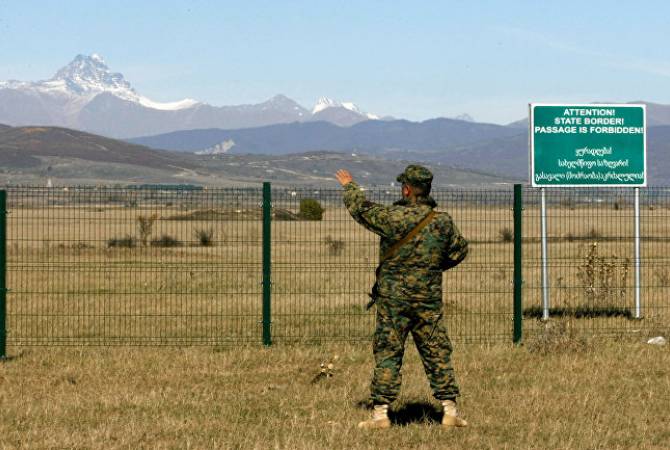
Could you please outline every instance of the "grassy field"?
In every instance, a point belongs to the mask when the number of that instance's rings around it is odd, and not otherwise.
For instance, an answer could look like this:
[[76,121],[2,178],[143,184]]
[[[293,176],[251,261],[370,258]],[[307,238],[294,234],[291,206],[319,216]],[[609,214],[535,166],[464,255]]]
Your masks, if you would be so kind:
[[[431,395],[415,349],[407,351],[401,397],[392,407],[393,428],[386,431],[362,432],[355,425],[370,414],[364,407],[373,362],[369,345],[278,346],[268,349],[253,347],[231,348],[210,347],[158,348],[10,348],[11,359],[0,363],[0,449],[85,448],[359,449],[382,448],[431,449],[666,449],[670,440],[670,427],[667,410],[670,399],[670,346],[661,347],[637,343],[582,341],[554,337],[546,342],[530,341],[521,349],[505,345],[456,345],[454,362],[462,389],[461,410],[471,427],[444,431],[439,425],[440,413]],[[337,356],[333,377],[312,384],[321,362]]]
[[[462,411],[472,426],[464,430],[443,431],[415,350],[408,351],[402,396],[391,411],[396,426],[386,432],[362,433],[354,426],[370,413],[364,407],[372,364],[370,344],[365,342],[373,332],[373,314],[364,310],[378,255],[376,238],[355,224],[338,202],[327,204],[323,221],[272,221],[272,329],[275,347],[261,348],[261,234],[259,195],[233,191],[168,195],[144,200],[114,191],[97,191],[100,203],[75,192],[52,191],[11,198],[8,225],[8,316],[9,360],[0,362],[0,448],[183,448],[280,449],[353,448],[539,448],[669,448],[670,436],[667,407],[670,402],[670,348],[643,344],[649,336],[670,335],[670,222],[668,205],[647,205],[643,211],[642,276],[643,320],[620,315],[557,318],[546,324],[529,317],[524,321],[524,347],[510,347],[512,332],[512,212],[499,192],[501,203],[478,202],[475,194],[466,201],[445,194],[437,200],[450,212],[472,245],[467,262],[444,275],[445,322],[456,345],[455,364],[463,391]],[[552,308],[600,307],[630,311],[633,305],[633,224],[630,203],[552,206],[549,219],[550,289]],[[524,210],[524,308],[540,306],[539,213],[532,203]],[[337,356],[334,376],[312,384],[321,363]],[[138,218],[158,215],[143,244]],[[213,245],[202,246],[195,232],[212,229]],[[297,202],[277,199],[274,207],[297,212]],[[98,347],[34,347],[27,344],[103,345]],[[116,344],[164,344],[168,347],[105,347]],[[128,236],[135,240],[133,248],[109,244]],[[166,235],[175,246],[150,245]]]

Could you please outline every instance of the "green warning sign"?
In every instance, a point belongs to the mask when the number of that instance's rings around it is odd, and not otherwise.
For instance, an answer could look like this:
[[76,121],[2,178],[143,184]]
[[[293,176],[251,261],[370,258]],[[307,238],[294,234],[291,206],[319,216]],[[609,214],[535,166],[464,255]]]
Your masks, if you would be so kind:
[[600,186],[646,186],[646,105],[630,104],[530,104],[530,146],[531,184],[536,187],[569,186],[577,187]]

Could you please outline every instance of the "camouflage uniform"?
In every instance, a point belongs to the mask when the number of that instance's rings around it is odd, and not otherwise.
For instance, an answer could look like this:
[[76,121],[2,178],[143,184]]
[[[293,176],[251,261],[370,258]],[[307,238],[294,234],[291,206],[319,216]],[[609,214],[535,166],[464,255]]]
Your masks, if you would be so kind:
[[[376,364],[371,385],[372,400],[376,404],[388,404],[394,401],[399,393],[401,381],[401,368],[406,337],[411,333],[420,355],[434,395],[439,400],[455,399],[459,392],[450,358],[453,349],[442,321],[442,272],[460,262],[467,253],[467,242],[463,239],[448,213],[439,212],[432,221],[415,237],[399,249],[396,254],[384,262],[379,272],[376,322],[373,349]],[[384,206],[367,201],[364,194],[354,181],[345,186],[344,203],[355,220],[369,230],[380,236],[380,255],[410,232],[436,205],[431,196],[419,198],[415,205],[403,200],[391,206]],[[411,165],[398,177],[398,181],[415,186],[429,186],[433,175],[424,167]]]

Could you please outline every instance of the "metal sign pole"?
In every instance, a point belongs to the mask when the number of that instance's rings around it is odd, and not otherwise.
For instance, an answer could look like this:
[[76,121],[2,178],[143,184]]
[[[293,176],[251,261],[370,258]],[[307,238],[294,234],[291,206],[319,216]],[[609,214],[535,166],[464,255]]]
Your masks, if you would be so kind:
[[634,188],[635,196],[635,240],[635,316],[636,320],[641,318],[641,281],[640,236],[640,215],[639,192],[639,187]]
[[540,188],[541,198],[541,241],[542,263],[542,279],[543,301],[543,320],[549,320],[549,294],[548,271],[548,267],[547,260],[548,256],[547,245],[547,224],[546,209],[545,188]]

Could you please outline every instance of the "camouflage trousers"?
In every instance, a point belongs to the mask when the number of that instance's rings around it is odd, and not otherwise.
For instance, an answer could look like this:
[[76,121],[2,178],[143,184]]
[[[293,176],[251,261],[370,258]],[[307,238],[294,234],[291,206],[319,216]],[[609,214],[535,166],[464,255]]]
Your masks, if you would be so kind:
[[375,364],[371,386],[371,399],[376,404],[390,404],[398,397],[401,383],[401,370],[406,338],[411,333],[421,358],[427,376],[436,399],[441,400],[455,399],[459,395],[459,391],[451,361],[452,346],[442,321],[442,301],[426,303],[379,298],[377,302],[376,328],[374,336],[373,349]]

